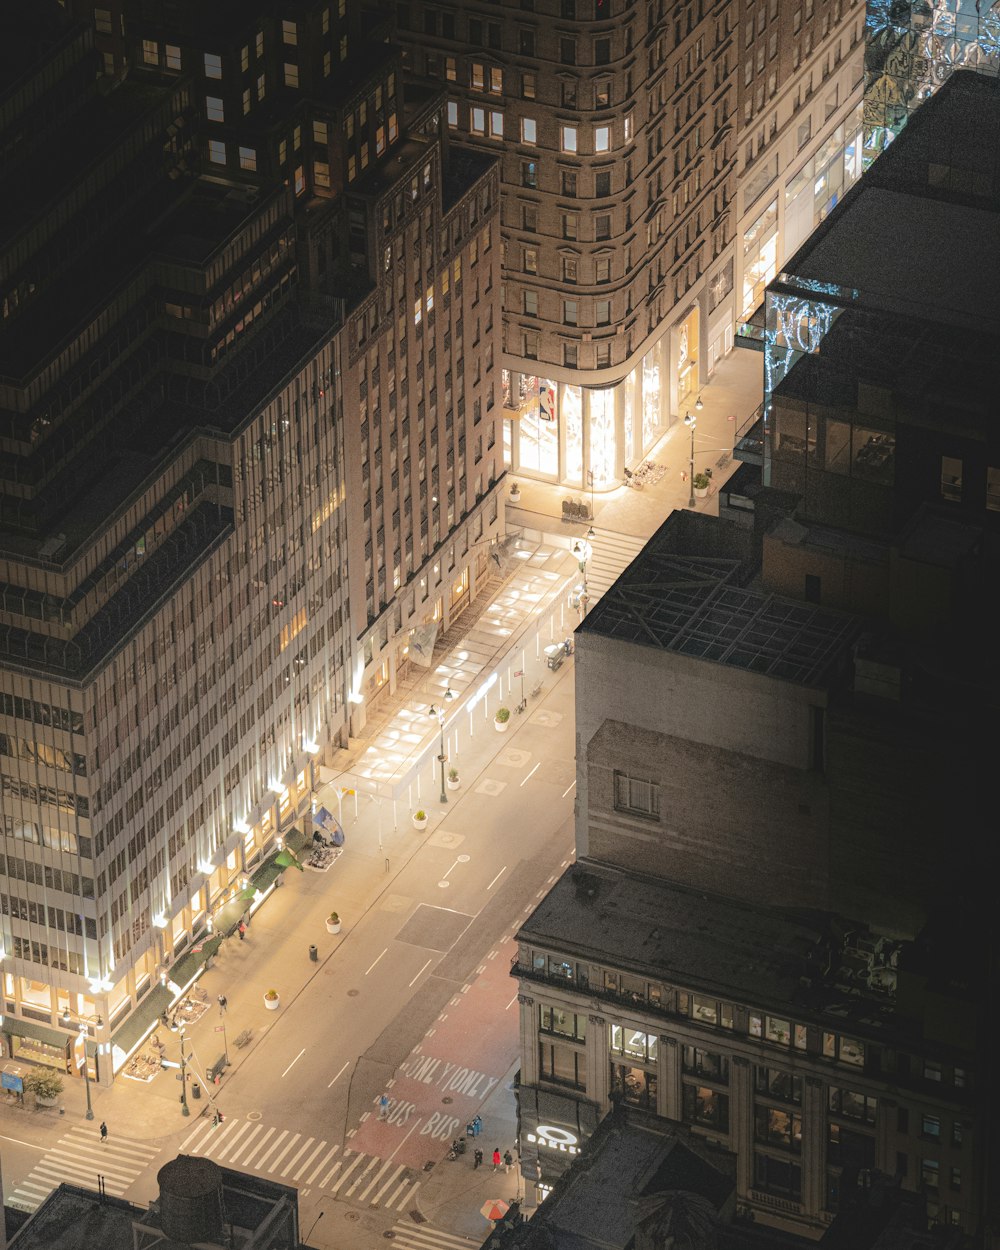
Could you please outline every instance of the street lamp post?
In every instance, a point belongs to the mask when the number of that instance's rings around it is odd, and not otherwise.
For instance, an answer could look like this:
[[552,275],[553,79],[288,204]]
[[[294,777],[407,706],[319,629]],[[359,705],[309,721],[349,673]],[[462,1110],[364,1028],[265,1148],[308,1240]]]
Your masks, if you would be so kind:
[[[441,785],[439,801],[443,804],[447,804],[448,800],[446,791],[445,766],[447,759],[444,734],[445,712],[444,707],[438,708],[433,705],[429,708],[429,714],[437,718],[440,730],[440,749],[438,757],[440,765],[440,777]],[[443,697],[445,701],[450,702],[454,697],[453,692],[447,687]]]
[[[688,507],[692,509],[695,505],[694,482],[694,454],[695,432],[698,418],[689,411],[684,416],[684,424],[690,428],[689,489],[689,498]],[[694,404],[696,411],[701,411],[704,406],[700,394]]]
[[183,1028],[181,1028],[180,1035],[180,1075],[182,1088],[180,1098],[183,1116],[190,1116],[190,1111],[187,1100],[186,1079],[186,1059],[185,1048],[186,1036]]
[[[87,1047],[89,1036],[89,1022],[79,1017],[75,1019],[68,1009],[61,1013],[60,1020],[64,1027],[70,1028],[76,1022],[83,1045],[83,1062],[86,1096],[86,1108],[85,1119],[90,1120],[95,1119],[92,1104]],[[97,1016],[94,1022],[98,1028],[102,1023],[101,1017]]]

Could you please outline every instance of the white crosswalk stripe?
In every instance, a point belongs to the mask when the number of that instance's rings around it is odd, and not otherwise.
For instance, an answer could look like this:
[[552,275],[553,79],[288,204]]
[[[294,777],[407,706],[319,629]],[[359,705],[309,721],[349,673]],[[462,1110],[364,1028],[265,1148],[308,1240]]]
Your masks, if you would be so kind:
[[428,1225],[420,1225],[399,1222],[394,1227],[392,1245],[399,1250],[468,1250],[472,1247],[478,1247],[482,1244],[480,1240],[474,1240],[433,1228]]
[[7,1196],[9,1204],[23,1210],[34,1211],[51,1191],[63,1182],[96,1189],[102,1177],[106,1193],[121,1197],[161,1152],[160,1148],[116,1135],[111,1136],[105,1144],[101,1144],[98,1126],[73,1126],[40,1160],[27,1178]]
[[195,1128],[180,1146],[179,1153],[201,1155],[233,1168],[272,1176],[296,1187],[318,1187],[348,1201],[374,1208],[399,1211],[410,1210],[420,1183],[416,1170],[391,1159],[384,1159],[289,1130],[246,1120],[228,1120],[218,1127],[207,1120]]

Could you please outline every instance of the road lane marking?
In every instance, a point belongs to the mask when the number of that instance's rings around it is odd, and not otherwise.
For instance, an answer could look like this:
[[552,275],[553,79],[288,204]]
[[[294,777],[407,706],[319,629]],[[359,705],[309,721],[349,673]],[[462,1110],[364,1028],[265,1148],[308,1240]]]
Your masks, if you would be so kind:
[[350,1061],[346,1061],[342,1067],[333,1079],[328,1085],[328,1090],[335,1083],[348,1067]]
[[251,1160],[276,1130],[273,1126],[266,1129],[263,1136],[260,1140],[241,1162],[241,1167],[245,1168],[249,1167]]
[[389,1157],[390,1160],[394,1159],[396,1154],[416,1128],[422,1123],[422,1116],[414,1124],[397,1146]]
[[5,1141],[40,1150],[44,1152],[46,1148],[45,1146],[26,1142],[19,1139],[3,1135],[0,1135],[0,1141]]
[[432,962],[429,958],[420,970],[409,983],[410,989]]
[[273,1153],[289,1134],[289,1130],[283,1130],[280,1134],[268,1148],[263,1155],[260,1156],[255,1165],[258,1170],[262,1170],[265,1162]]
[[312,1165],[315,1160],[326,1146],[325,1139],[318,1144],[312,1154],[300,1167],[299,1171],[293,1179],[297,1179],[298,1175],[305,1173]]
[[308,1150],[310,1145],[316,1140],[311,1136],[289,1162],[281,1173],[283,1178],[298,1162],[304,1153]]
[[[570,792],[577,783],[575,778],[563,793],[561,797],[563,798],[567,797]],[[564,861],[560,866],[565,867],[568,861]]]
[[381,959],[387,952],[388,948],[385,948],[369,967],[365,973],[366,977],[371,972]]
[[312,1185],[330,1160],[340,1147],[334,1145],[315,1170],[307,1179],[307,1184]]
[[284,1148],[274,1159],[268,1170],[270,1173],[274,1173],[291,1150],[300,1139],[300,1134],[295,1133]]
[[526,783],[534,774],[540,767],[540,760],[521,782],[520,785],[522,788]]
[[518,995],[515,995],[510,1001],[505,1009],[505,1010],[509,1010],[509,1009],[514,1003],[518,1001]]
[[222,1150],[217,1153],[217,1160],[222,1158],[229,1150],[238,1147],[239,1140],[243,1135],[252,1125],[250,1121],[245,1121],[229,1139],[225,1143]]
[[505,864],[489,884],[486,889],[490,890],[507,870],[507,866]]
[[296,1057],[295,1057],[282,1074],[282,1079],[291,1070],[305,1052],[305,1048],[303,1048]]

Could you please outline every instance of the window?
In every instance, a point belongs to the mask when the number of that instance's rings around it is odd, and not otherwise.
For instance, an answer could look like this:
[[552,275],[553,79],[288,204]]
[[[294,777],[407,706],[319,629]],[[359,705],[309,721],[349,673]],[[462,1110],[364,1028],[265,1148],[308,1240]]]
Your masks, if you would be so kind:
[[595,89],[595,108],[605,108],[610,106],[611,100],[611,84],[610,80],[604,80],[596,84]]
[[449,100],[447,104],[447,119],[449,128],[454,129],[458,128],[458,102]]
[[824,1032],[822,1036],[822,1050],[823,1056],[853,1066],[861,1067],[864,1063],[864,1044],[860,1042],[831,1033]]
[[682,1049],[683,1061],[683,1071],[688,1074],[698,1075],[717,1083],[728,1084],[728,1058],[720,1054],[703,1050],[686,1044]]
[[206,116],[209,121],[222,123],[224,121],[224,110],[223,99],[207,95],[206,100]]
[[627,1026],[612,1024],[609,1028],[609,1044],[611,1053],[644,1062],[656,1063],[658,1038],[656,1034],[647,1034]]
[[565,153],[574,154],[577,152],[577,129],[575,126],[563,125],[560,129],[560,141],[561,151]]
[[610,258],[606,257],[598,257],[595,261],[595,281],[598,283],[606,283],[610,281]]
[[524,334],[524,358],[537,360],[538,356],[538,333],[534,331],[526,331]]
[[535,145],[537,141],[537,127],[536,120],[532,118],[521,118],[521,140],[523,144],[530,145]]
[[521,186],[533,189],[537,188],[537,162],[533,161],[521,161]]
[[940,1169],[938,1160],[925,1159],[921,1159],[921,1180],[928,1190],[935,1192],[939,1189],[939,1179]]
[[226,146],[224,142],[217,140],[209,140],[209,158],[212,163],[222,164],[226,164]]
[[575,197],[577,194],[577,174],[575,170],[561,170],[561,186],[563,195],[569,197]]
[[142,41],[142,59],[144,64],[154,65],[158,65],[159,61],[159,57],[158,42],[144,39]]
[[595,128],[594,137],[594,149],[595,153],[604,153],[610,151],[610,127],[606,126],[599,126]]
[[923,1115],[921,1130],[923,1136],[939,1140],[941,1127],[939,1118],[928,1115]]
[[577,84],[575,78],[565,80],[561,82],[561,102],[563,107],[576,109],[577,105]]
[[537,232],[537,206],[526,204],[522,206],[522,228],[527,232]]
[[755,1153],[754,1164],[754,1187],[769,1194],[797,1201],[801,1200],[801,1169],[799,1165]]
[[586,1053],[566,1045],[543,1042],[539,1043],[539,1075],[541,1079],[581,1089],[586,1087]]
[[828,1102],[831,1113],[850,1119],[874,1125],[877,1112],[877,1098],[861,1094],[850,1090],[831,1087],[828,1092]]
[[765,1036],[768,1041],[784,1046],[789,1046],[791,1039],[791,1027],[790,1022],[766,1015],[765,1020]]
[[628,113],[624,118],[623,125],[623,136],[626,143],[630,142],[633,138],[633,117],[632,113]]
[[595,307],[595,325],[600,326],[606,326],[610,324],[611,319],[610,304],[610,300],[597,300]]
[[541,1031],[573,1039],[581,1042],[586,1040],[587,1015],[571,1013],[556,1007],[541,1006],[539,1027]]
[[963,464],[961,459],[943,456],[941,460],[941,497],[946,500],[960,503],[962,499]]
[[205,52],[204,57],[204,70],[206,78],[215,79],[222,79],[222,69],[221,58],[219,55]]
[[318,120],[313,120],[313,138],[314,142],[325,147],[328,142],[328,126],[326,121]]
[[504,131],[504,116],[501,110],[491,110],[489,116],[489,138],[497,140],[502,140]]
[[683,1118],[685,1122],[713,1128],[721,1132],[729,1132],[729,1096],[710,1088],[683,1084]]
[[576,300],[563,300],[563,324],[575,327],[578,323],[578,304]]
[[678,1010],[680,1014],[690,1014],[691,1018],[706,1024],[716,1025],[729,1029],[733,1029],[733,1017],[731,1004],[695,995],[690,996],[683,992],[678,998]]
[[523,250],[523,271],[530,274],[537,274],[537,249],[533,247],[525,247]]
[[[257,167],[256,149],[247,147],[239,146],[239,152],[240,168],[249,171],[256,171]],[[326,172],[326,182],[320,185],[329,186],[329,165],[325,166]],[[319,174],[320,166],[317,162],[316,169],[317,182],[320,181]]]
[[530,316],[538,316],[538,301],[537,292],[533,290],[525,290],[523,293],[523,310],[525,315]]
[[774,1148],[783,1149],[796,1153],[801,1153],[802,1127],[801,1115],[773,1107],[756,1107],[755,1112],[755,1141]]
[[529,30],[519,30],[518,35],[518,48],[520,56],[535,56],[535,41],[534,32]]
[[575,39],[565,37],[560,39],[560,60],[563,64],[572,65],[576,65],[576,43]]
[[165,44],[166,62],[166,67],[171,70],[180,71],[181,67],[181,54],[179,46]]
[[299,73],[297,63],[284,63],[283,69],[284,73],[284,83],[286,87],[297,88],[299,84]]
[[597,342],[596,349],[596,368],[606,368],[611,366],[611,346],[610,341]]
[[632,777],[616,770],[614,774],[614,810],[645,816],[652,819],[660,819],[660,785],[650,780]]
[[572,344],[564,344],[563,351],[563,362],[565,367],[570,368],[578,368],[578,345],[574,343]]
[[95,8],[94,13],[96,32],[109,35],[113,33],[111,15],[110,10],[102,8]]
[[961,1172],[961,1168],[952,1166],[950,1170],[950,1188],[954,1191],[960,1191],[962,1187]]
[[445,76],[447,81],[457,81],[457,76],[456,61],[454,57],[446,57],[445,62]]
[[652,1110],[656,1110],[657,1088],[657,1079],[655,1074],[643,1069],[611,1062],[611,1094],[613,1098],[632,1105]]
[[486,118],[486,114],[485,109],[478,107],[472,107],[470,110],[470,130],[473,135],[485,136]]
[[758,1095],[796,1105],[802,1105],[802,1078],[780,1069],[757,1066],[755,1070],[755,1088]]
[[923,1066],[923,1073],[924,1079],[940,1083],[942,1079],[942,1072],[940,1064],[926,1059]]
[[595,172],[595,198],[605,198],[611,195],[611,173],[607,170]]
[[578,237],[578,215],[575,213],[562,213],[562,238],[569,240],[576,240]]
[[503,72],[501,68],[497,67],[490,67],[490,93],[499,95],[503,93]]
[[963,1129],[962,1122],[952,1122],[951,1141],[952,1146],[957,1147],[961,1147],[963,1140]]
[[604,38],[599,38],[594,40],[594,64],[599,65],[605,65],[609,63],[611,59],[611,43],[610,39]]
[[562,261],[562,274],[564,282],[576,284],[578,278],[578,259],[575,257],[564,257]]
[[482,63],[472,62],[470,72],[470,84],[473,89],[479,91],[483,91],[485,80],[485,69]]
[[536,81],[534,73],[523,73],[521,83],[521,94],[523,99],[536,99]]
[[611,235],[611,218],[610,214],[599,214],[594,217],[594,238],[598,241],[602,241],[610,239]]

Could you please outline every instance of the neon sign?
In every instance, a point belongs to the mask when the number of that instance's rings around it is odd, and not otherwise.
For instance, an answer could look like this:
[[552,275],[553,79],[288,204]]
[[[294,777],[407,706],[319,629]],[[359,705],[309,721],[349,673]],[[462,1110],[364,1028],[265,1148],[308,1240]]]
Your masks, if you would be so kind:
[[555,1126],[545,1125],[539,1125],[535,1134],[527,1133],[527,1141],[562,1153],[579,1154],[579,1138],[567,1130]]

